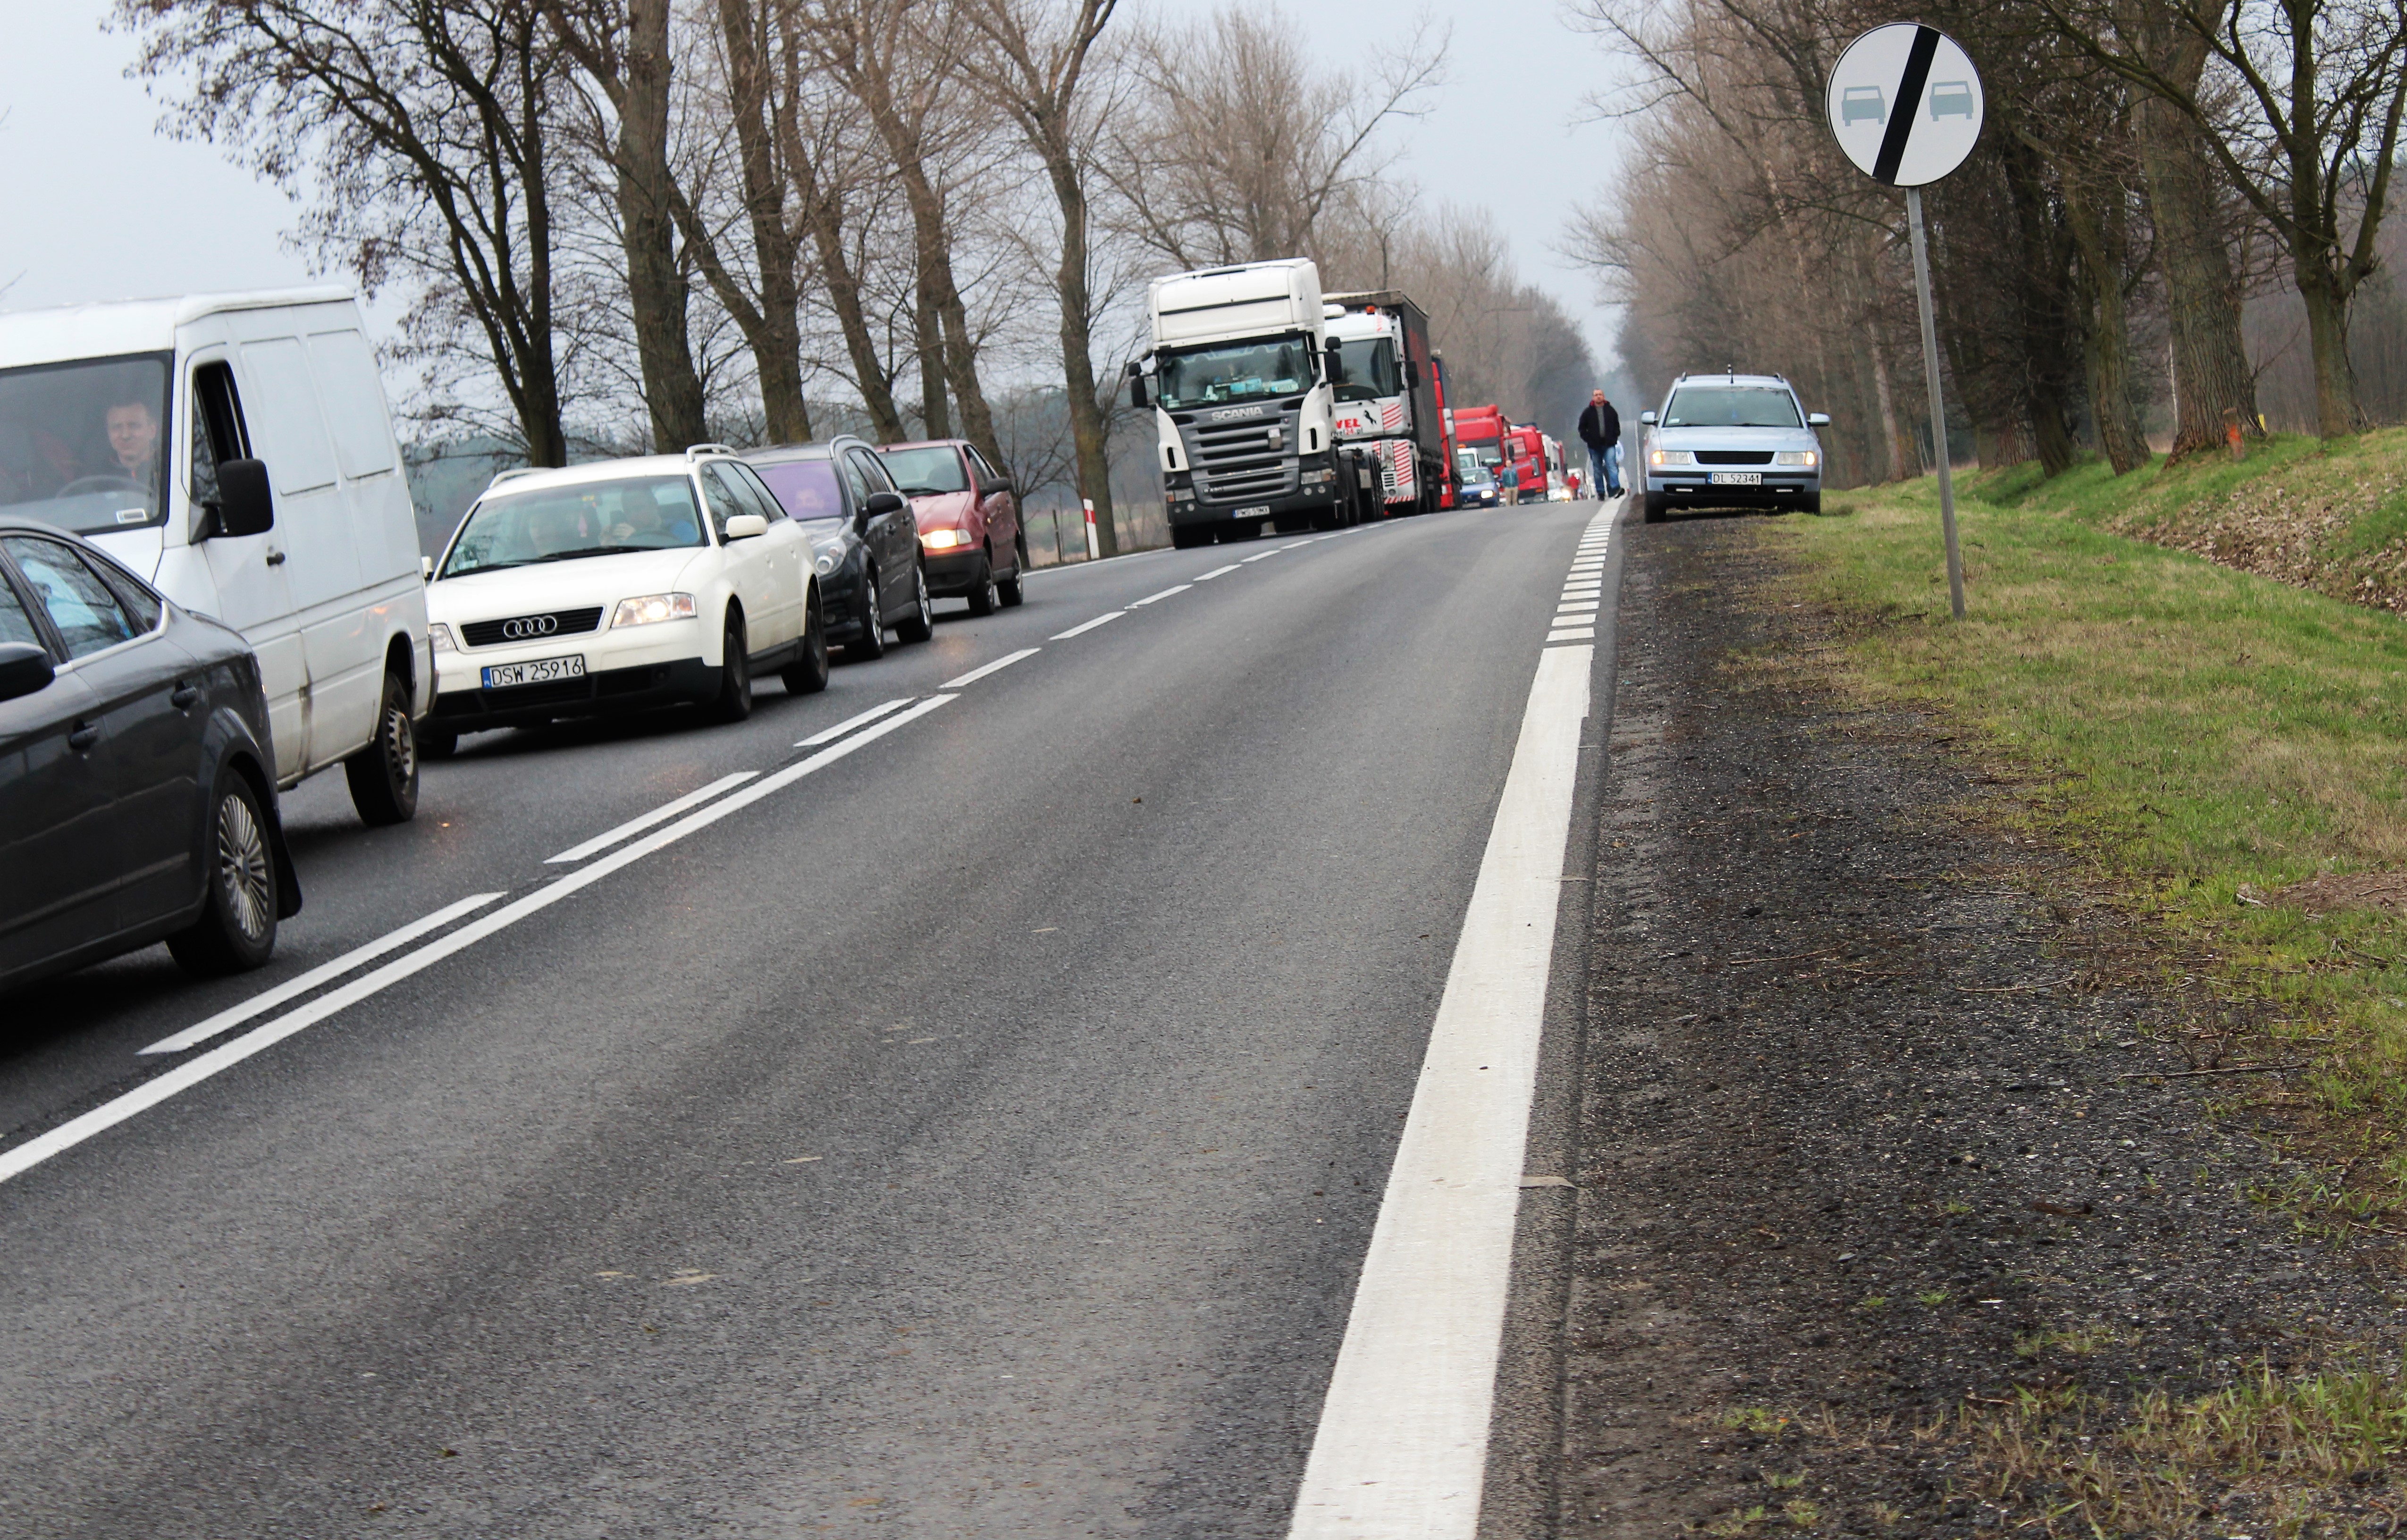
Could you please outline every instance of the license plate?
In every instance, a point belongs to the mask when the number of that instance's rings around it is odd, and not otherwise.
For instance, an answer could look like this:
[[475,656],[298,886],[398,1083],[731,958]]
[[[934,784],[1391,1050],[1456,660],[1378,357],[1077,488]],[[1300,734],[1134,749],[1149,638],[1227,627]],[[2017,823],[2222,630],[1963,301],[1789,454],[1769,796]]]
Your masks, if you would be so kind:
[[1268,505],[1262,505],[1237,508],[1232,513],[1231,518],[1266,517],[1270,512]]
[[1715,472],[1711,476],[1711,484],[1720,486],[1760,486],[1762,482],[1762,473]]
[[585,659],[581,655],[487,666],[482,669],[483,688],[493,689],[583,677],[587,672]]

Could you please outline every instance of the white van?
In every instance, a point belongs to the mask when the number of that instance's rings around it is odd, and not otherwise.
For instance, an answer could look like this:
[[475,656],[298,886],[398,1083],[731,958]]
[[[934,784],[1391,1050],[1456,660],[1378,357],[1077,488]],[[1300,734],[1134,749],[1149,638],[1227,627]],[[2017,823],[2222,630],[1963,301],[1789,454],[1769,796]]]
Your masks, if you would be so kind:
[[373,353],[357,303],[337,288],[108,303],[0,315],[0,506],[82,534],[179,603],[240,629],[261,663],[281,787],[341,761],[360,815],[372,825],[411,819],[419,791],[415,723],[432,706],[424,584],[410,497]]

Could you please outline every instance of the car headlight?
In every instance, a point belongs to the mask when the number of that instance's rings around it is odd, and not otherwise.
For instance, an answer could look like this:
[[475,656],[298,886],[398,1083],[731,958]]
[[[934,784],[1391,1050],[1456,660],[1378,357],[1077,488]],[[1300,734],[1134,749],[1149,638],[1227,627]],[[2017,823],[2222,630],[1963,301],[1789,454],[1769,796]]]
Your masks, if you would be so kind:
[[833,572],[842,562],[844,553],[840,546],[823,546],[818,549],[813,559],[814,572],[822,577]]
[[1783,466],[1812,467],[1816,466],[1818,458],[1816,451],[1780,451],[1775,454],[1774,463]]
[[939,529],[924,532],[920,536],[923,546],[930,550],[946,550],[966,546],[972,542],[968,531]]
[[1697,463],[1693,452],[1688,451],[1657,449],[1651,452],[1650,463],[1657,466],[1693,466]]
[[431,651],[437,654],[456,651],[456,646],[449,626],[442,622],[430,622],[428,630]]
[[612,622],[612,627],[635,626],[670,620],[692,619],[696,613],[694,598],[690,592],[668,592],[623,599],[618,606]]

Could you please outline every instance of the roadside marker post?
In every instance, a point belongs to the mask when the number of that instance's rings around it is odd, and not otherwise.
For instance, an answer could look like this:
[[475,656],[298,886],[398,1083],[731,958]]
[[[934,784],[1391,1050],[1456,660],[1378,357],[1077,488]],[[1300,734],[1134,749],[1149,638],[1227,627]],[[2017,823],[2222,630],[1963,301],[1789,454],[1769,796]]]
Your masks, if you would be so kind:
[[1977,70],[1961,46],[1937,29],[1913,22],[1894,22],[1873,28],[1852,41],[1832,71],[1826,96],[1826,121],[1842,152],[1867,176],[1905,192],[1941,503],[1942,520],[1953,617],[1961,621],[1966,614],[1928,252],[1920,188],[1941,180],[1959,166],[1976,144],[1985,118],[1985,95]]
[[1090,561],[1100,559],[1100,546],[1094,505],[1092,499],[1082,499],[1085,533],[1087,547],[1087,558]]

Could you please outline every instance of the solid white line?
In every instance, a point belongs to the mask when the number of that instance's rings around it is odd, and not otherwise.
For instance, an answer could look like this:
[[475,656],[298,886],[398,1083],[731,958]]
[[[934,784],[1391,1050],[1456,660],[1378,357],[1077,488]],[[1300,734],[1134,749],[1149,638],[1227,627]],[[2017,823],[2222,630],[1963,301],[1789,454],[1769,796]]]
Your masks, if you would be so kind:
[[1238,564],[1232,563],[1197,576],[1194,581],[1209,580],[1220,576],[1239,570]]
[[5,1181],[300,1032],[706,826],[759,801],[960,697],[938,694],[642,837],[616,852],[563,876],[506,905],[300,1007],[174,1068],[104,1105],[0,1156],[0,1181]]
[[967,686],[1016,663],[1036,654],[1042,649],[1029,648],[1004,656],[946,682],[939,688],[947,690],[957,690]]
[[638,817],[546,860],[547,864],[577,863],[684,812],[710,798],[757,777],[758,771],[736,772],[664,804]]
[[1277,548],[1241,559],[1240,564],[1249,563],[1269,558],[1279,554],[1285,549],[1290,548]]
[[1072,638],[1118,618],[1127,611],[1116,610],[1106,613],[1048,638],[1055,641]]
[[1295,1540],[1471,1540],[1477,1529],[1517,1204],[1593,649],[1542,651],[1518,739],[1365,1261],[1289,1533]]
[[905,697],[888,701],[797,742],[793,747],[817,747],[839,737],[855,729],[909,705],[915,697]]
[[1183,583],[1131,603],[1131,608],[1147,606],[1158,601],[1189,590],[1193,584]]
[[502,897],[502,891],[472,895],[401,927],[301,975],[141,1049],[143,1056],[181,1052],[359,967],[374,958],[403,946]]

